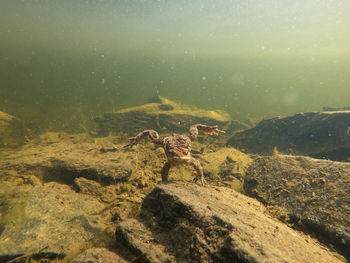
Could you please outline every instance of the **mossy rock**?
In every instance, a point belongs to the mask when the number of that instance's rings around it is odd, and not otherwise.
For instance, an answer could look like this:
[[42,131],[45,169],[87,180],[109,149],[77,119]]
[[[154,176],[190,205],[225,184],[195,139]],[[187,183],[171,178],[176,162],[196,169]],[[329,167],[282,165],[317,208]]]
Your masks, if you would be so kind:
[[273,154],[274,149],[286,154],[291,153],[299,155],[306,155],[317,158],[331,159],[337,161],[347,161],[350,156],[350,111],[333,111],[329,112],[314,112],[300,113],[293,116],[282,118],[275,118],[261,121],[254,128],[237,133],[228,140],[228,145],[235,147],[243,151],[260,154]]
[[92,214],[103,209],[104,205],[89,195],[82,195],[76,192],[66,185],[54,183],[48,183],[42,186],[20,185],[15,186],[11,183],[7,182],[1,182],[0,191],[0,262],[5,262],[17,258],[24,258],[24,261],[16,260],[13,262],[31,262],[30,257],[41,258],[51,258],[57,262],[67,256],[66,262],[72,262],[67,259],[80,253],[81,249],[96,244],[103,246],[108,237],[103,231],[105,226],[97,216]]
[[206,177],[211,181],[219,184],[220,185],[224,185],[237,191],[243,192],[243,179],[246,171],[252,161],[251,157],[241,152],[236,149],[227,147],[228,148],[223,148],[217,151],[203,154],[199,158],[203,166],[204,172]]
[[96,129],[90,133],[97,137],[101,137],[118,134],[124,134],[128,136],[131,136],[145,129],[153,129],[165,133],[186,133],[192,124],[201,123],[208,125],[218,125],[222,129],[230,128],[230,130],[246,129],[248,125],[236,121],[232,121],[228,113],[218,110],[208,110],[200,109],[196,107],[188,105],[178,104],[168,99],[157,96],[149,101],[150,102],[140,106],[123,109],[115,112],[106,113],[101,117],[95,117]]
[[330,244],[350,260],[350,223],[349,219],[350,211],[349,201],[350,163],[335,162],[327,160],[321,160],[303,156],[294,156],[277,154],[273,156],[262,156],[255,159],[246,171],[244,182],[244,190],[249,196],[254,197],[268,206],[280,208],[279,216],[282,220],[289,217],[290,223],[294,224],[308,232],[314,235],[323,242]]

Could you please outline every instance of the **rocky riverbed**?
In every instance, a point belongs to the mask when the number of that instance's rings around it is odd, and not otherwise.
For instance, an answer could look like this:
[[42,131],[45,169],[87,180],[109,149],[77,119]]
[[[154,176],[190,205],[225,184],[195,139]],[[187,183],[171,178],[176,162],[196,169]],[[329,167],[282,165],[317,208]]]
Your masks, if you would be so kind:
[[[136,218],[140,211],[143,199],[160,181],[160,171],[166,160],[163,150],[149,143],[139,145],[133,148],[124,149],[122,144],[116,144],[120,139],[114,137],[95,139],[83,134],[73,135],[62,133],[46,133],[18,148],[3,148],[0,154],[0,230],[0,262],[6,262],[17,257],[58,259],[64,262],[71,262],[73,258],[87,249],[96,247],[108,249],[113,252],[118,251],[114,233],[117,223],[130,218]],[[215,185],[222,185],[242,191],[242,177],[252,158],[232,148],[207,147],[203,150],[204,144],[198,143],[194,145],[194,150],[203,164],[208,182]],[[193,178],[193,171],[189,166],[171,170],[170,179],[191,182]]]
[[[133,148],[122,148],[127,143],[124,132],[120,135],[113,134],[103,137],[92,134],[72,134],[51,132],[33,136],[22,126],[21,133],[9,134],[7,128],[2,130],[0,158],[0,262],[213,262],[344,262],[350,258],[349,218],[350,214],[349,198],[350,164],[302,156],[281,154],[272,147],[270,156],[267,152],[244,153],[227,144],[228,137],[219,137],[202,135],[193,143],[192,153],[202,164],[208,184],[204,187],[193,183],[194,171],[189,167],[179,167],[170,171],[170,183],[161,183],[160,171],[166,160],[163,149],[146,140]],[[3,114],[5,121],[1,123],[7,127],[18,127],[21,121]],[[255,132],[259,125],[245,134]]]
[[[332,252],[312,237],[293,230],[272,217],[277,216],[257,201],[240,194],[243,190],[243,178],[247,177],[245,185],[246,192],[256,197],[265,204],[275,205],[289,212],[297,212],[302,206],[294,206],[290,198],[305,195],[312,199],[322,196],[310,180],[307,193],[283,186],[282,192],[290,191],[290,196],[284,200],[274,189],[283,182],[283,166],[271,168],[277,178],[263,179],[271,184],[270,191],[258,182],[252,190],[247,185],[254,180],[252,171],[260,171],[256,166],[262,162],[232,148],[218,147],[208,147],[200,153],[203,144],[198,143],[194,149],[203,165],[209,185],[204,187],[192,183],[193,171],[188,167],[176,169],[170,173],[171,184],[160,184],[160,170],[165,160],[163,150],[147,143],[131,149],[123,149],[121,144],[113,144],[113,137],[99,141],[88,136],[48,133],[16,150],[10,149],[1,152],[0,171],[1,176],[0,199],[1,226],[0,245],[0,262],[6,262],[14,258],[50,259],[62,262],[88,262],[88,257],[109,258],[102,262],[112,262],[119,256],[128,263],[144,257],[151,262],[170,262],[174,261],[189,262],[222,262],[238,258],[246,262],[281,261],[293,255],[287,262],[313,262],[306,255],[323,258],[327,262],[342,262],[341,256],[334,251],[338,248],[334,242]],[[331,206],[311,201],[309,210],[316,216],[337,227],[346,223],[346,201],[339,213],[344,216],[333,223],[323,216],[327,211],[332,214]],[[336,178],[329,175],[325,179],[327,195],[332,201],[332,190],[342,197],[346,195],[347,187],[341,192]],[[279,203],[266,198],[262,195],[275,196]],[[302,163],[315,171],[310,160],[310,165]],[[107,249],[111,255],[104,253],[102,249]],[[166,236],[171,232],[171,238],[167,241]],[[341,200],[334,195],[334,201]],[[294,244],[293,250],[287,248]],[[317,197],[311,197],[313,191]],[[345,224],[343,230],[348,231]]]

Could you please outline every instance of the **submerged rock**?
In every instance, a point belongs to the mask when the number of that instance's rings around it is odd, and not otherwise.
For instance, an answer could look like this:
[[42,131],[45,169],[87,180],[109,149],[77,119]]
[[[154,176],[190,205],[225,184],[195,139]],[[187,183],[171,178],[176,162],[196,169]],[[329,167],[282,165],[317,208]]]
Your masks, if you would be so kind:
[[323,106],[322,111],[350,111],[350,107],[324,107]]
[[227,148],[222,148],[214,152],[206,153],[203,154],[198,157],[203,165],[204,172],[205,176],[215,182],[224,184],[226,186],[232,188],[236,190],[241,190],[242,186],[243,178],[246,170],[252,161],[252,160],[248,155],[237,150],[231,147],[225,147]]
[[108,185],[127,180],[131,175],[133,166],[130,159],[130,155],[124,153],[123,151],[101,153],[99,145],[88,141],[85,137],[81,138],[79,135],[71,136],[67,134],[57,133],[42,134],[42,141],[38,144],[33,143],[23,146],[21,151],[14,152],[7,156],[0,159],[0,170],[9,169],[13,169],[21,173],[34,172],[36,176],[46,182],[51,181],[72,184],[75,178],[82,177],[96,181],[103,185]]
[[122,222],[117,226],[116,235],[117,241],[128,248],[135,257],[134,262],[175,262],[175,257],[167,252],[167,248],[156,239],[150,229],[149,230],[146,226],[135,219],[129,219]]
[[280,153],[291,153],[303,155],[307,155],[318,158],[327,158],[340,161],[347,161],[350,156],[350,111],[336,111],[334,112],[315,112],[301,113],[290,117],[282,118],[275,118],[261,121],[256,127],[236,134],[229,139],[228,145],[253,153],[264,154],[271,154],[275,146]]
[[160,97],[156,97],[148,103],[137,107],[128,108],[117,111],[116,112],[106,113],[101,117],[96,118],[95,121],[97,125],[96,130],[90,133],[96,136],[101,137],[111,134],[125,134],[129,136],[132,136],[145,129],[154,129],[159,132],[182,133],[187,133],[190,126],[197,123],[202,123],[208,125],[219,125],[220,129],[228,129],[231,133],[237,130],[245,129],[249,127],[248,125],[237,121],[232,121],[230,117],[226,112],[217,110],[213,111],[199,109],[193,106],[178,104],[170,100]]
[[312,239],[302,233],[294,231],[282,223],[272,218],[268,215],[264,206],[252,198],[247,197],[227,188],[212,187],[201,187],[195,184],[177,183],[161,184],[149,194],[143,202],[140,221],[130,220],[122,222],[117,228],[116,235],[117,241],[127,246],[134,254],[138,262],[274,262],[345,262],[339,255],[331,253]]
[[103,232],[104,226],[99,223],[98,217],[91,214],[104,208],[104,205],[99,202],[95,199],[86,195],[83,197],[74,191],[68,186],[55,183],[48,183],[44,185],[33,186],[28,184],[19,186],[12,184],[14,183],[1,182],[0,193],[0,210],[1,214],[0,221],[0,262],[20,257],[30,260],[30,258],[63,258],[67,255],[75,255],[88,245],[92,245],[96,243],[103,244],[107,239]]
[[[52,259],[56,261],[70,262],[79,253],[89,247],[96,246],[110,248],[115,248],[114,232],[116,222],[137,215],[140,209],[140,204],[144,196],[157,181],[161,167],[158,155],[164,155],[141,145],[136,149],[120,150],[122,145],[116,145],[117,152],[100,152],[101,146],[107,142],[95,143],[88,137],[80,134],[72,135],[61,133],[48,133],[28,143],[19,149],[5,149],[0,152],[0,263],[16,258],[16,262],[28,262],[32,259]],[[136,156],[136,150],[142,153]]]
[[269,157],[261,157],[256,159],[247,170],[244,183],[244,188],[247,194],[257,198],[265,204],[282,208],[281,216],[287,214],[292,222],[298,225],[317,236],[320,240],[331,244],[343,253],[346,257],[350,258],[350,223],[349,219],[350,211],[350,164],[316,159],[307,157],[280,155]]
[[21,121],[15,117],[8,114],[0,111],[0,147],[15,147],[20,146],[26,142],[26,136],[28,136],[28,133],[26,129]]

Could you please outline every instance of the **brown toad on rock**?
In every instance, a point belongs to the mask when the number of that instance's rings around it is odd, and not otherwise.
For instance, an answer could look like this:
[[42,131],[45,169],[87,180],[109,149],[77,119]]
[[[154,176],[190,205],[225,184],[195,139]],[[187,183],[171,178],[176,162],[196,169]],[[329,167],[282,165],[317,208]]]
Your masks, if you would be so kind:
[[191,142],[197,138],[198,134],[198,130],[200,130],[207,134],[217,135],[225,132],[218,129],[217,126],[209,126],[201,124],[195,124],[190,127],[189,131],[189,135],[185,135],[173,134],[172,136],[164,137],[160,137],[156,131],[152,130],[144,130],[134,137],[129,138],[129,143],[125,147],[136,145],[143,137],[149,136],[153,143],[163,146],[168,159],[161,171],[162,179],[163,183],[164,182],[168,181],[168,177],[169,169],[174,166],[180,165],[187,164],[191,165],[197,172],[197,177],[193,180],[196,182],[199,178],[202,184],[202,185],[206,184],[203,173],[203,169],[199,161],[191,156]]

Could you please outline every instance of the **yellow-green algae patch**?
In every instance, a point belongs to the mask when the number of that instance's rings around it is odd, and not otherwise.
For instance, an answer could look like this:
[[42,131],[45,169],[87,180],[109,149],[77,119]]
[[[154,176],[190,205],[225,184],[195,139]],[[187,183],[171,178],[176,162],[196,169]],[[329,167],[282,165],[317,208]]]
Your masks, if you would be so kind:
[[145,112],[150,114],[154,114],[185,115],[193,116],[201,118],[206,118],[215,119],[221,122],[226,122],[231,120],[230,115],[224,111],[220,110],[208,110],[200,109],[196,107],[191,105],[179,104],[175,102],[165,98],[161,97],[156,97],[157,102],[153,102],[134,107],[132,107],[113,112],[116,113],[126,113],[136,111]]
[[6,225],[23,225],[29,220],[26,216],[25,209],[25,204],[24,200],[25,200],[27,196],[25,192],[19,192],[14,188],[9,188],[9,185],[6,184],[6,189],[0,189],[0,230]]
[[[108,112],[94,119],[96,124],[94,128],[89,133],[95,137],[105,137],[109,135],[121,135],[132,136],[141,131],[147,129],[154,129],[163,134],[180,133],[186,133],[191,125],[198,123],[209,125],[218,125],[221,129],[226,130],[230,125],[232,121],[229,114],[220,110],[210,110],[200,109],[196,107],[187,105],[179,104],[167,99],[159,97],[154,98],[148,103],[135,107],[128,108],[112,112]],[[234,129],[243,129],[246,125],[236,122],[235,121]]]

